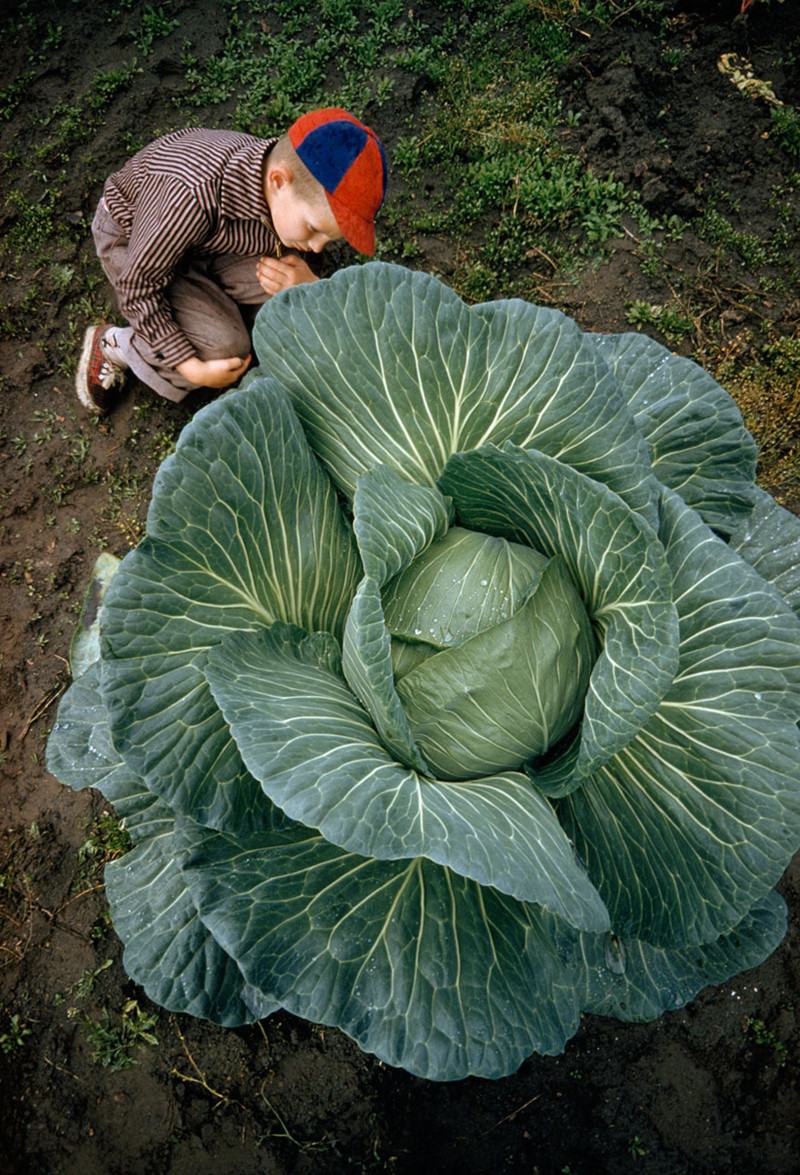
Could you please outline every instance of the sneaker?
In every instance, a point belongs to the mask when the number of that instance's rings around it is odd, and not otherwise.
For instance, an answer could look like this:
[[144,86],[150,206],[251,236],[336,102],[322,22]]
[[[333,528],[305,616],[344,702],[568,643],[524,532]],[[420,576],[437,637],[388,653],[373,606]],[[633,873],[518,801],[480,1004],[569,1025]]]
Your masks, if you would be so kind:
[[125,367],[109,358],[103,348],[104,333],[111,328],[106,324],[87,328],[85,334],[76,377],[76,390],[79,401],[91,414],[100,415],[107,413],[117,401],[125,380]]

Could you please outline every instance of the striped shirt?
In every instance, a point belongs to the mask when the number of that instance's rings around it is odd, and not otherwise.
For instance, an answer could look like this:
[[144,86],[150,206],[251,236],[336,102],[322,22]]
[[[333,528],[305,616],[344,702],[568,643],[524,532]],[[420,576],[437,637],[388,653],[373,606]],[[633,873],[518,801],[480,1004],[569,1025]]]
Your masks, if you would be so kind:
[[104,195],[105,207],[128,241],[126,259],[116,290],[121,313],[172,369],[196,353],[177,325],[165,295],[166,286],[189,257],[205,258],[226,254],[258,257],[278,254],[279,243],[271,223],[264,188],[264,166],[267,155],[278,139],[261,139],[239,132],[188,128],[165,135],[141,150],[105,182]]

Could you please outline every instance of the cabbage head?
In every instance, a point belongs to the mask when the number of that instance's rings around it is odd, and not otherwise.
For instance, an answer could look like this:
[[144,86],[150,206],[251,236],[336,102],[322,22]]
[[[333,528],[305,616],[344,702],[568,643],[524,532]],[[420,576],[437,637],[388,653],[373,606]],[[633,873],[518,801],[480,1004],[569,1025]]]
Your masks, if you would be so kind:
[[800,526],[755,484],[755,447],[732,400],[701,368],[640,335],[589,335],[561,313],[516,300],[469,307],[434,277],[375,262],[278,295],[259,312],[254,335],[260,365],[241,387],[199,411],[156,476],[145,539],[121,561],[104,598],[99,656],[71,685],[48,744],[48,766],[68,786],[99,788],[124,820],[135,848],[106,869],[107,892],[129,975],[160,1005],[229,1026],[252,1022],[279,1009],[343,1030],[381,1060],[434,1080],[508,1075],[531,1053],[559,1054],[586,1012],[642,1022],[681,1006],[699,990],[761,962],[785,935],[786,907],[774,888],[800,841]]

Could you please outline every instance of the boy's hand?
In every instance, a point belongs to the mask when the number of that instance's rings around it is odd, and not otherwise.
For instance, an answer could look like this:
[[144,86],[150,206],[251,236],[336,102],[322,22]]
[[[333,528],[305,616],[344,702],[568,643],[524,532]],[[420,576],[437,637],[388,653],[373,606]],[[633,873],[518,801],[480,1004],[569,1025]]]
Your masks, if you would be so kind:
[[260,284],[266,293],[271,296],[284,289],[296,285],[319,280],[303,258],[296,254],[288,254],[280,258],[274,257],[261,257],[257,264],[257,276]]
[[219,359],[202,360],[197,357],[190,358],[178,365],[176,369],[183,378],[201,387],[224,388],[236,382],[246,371],[251,361],[251,355],[245,358],[235,357]]

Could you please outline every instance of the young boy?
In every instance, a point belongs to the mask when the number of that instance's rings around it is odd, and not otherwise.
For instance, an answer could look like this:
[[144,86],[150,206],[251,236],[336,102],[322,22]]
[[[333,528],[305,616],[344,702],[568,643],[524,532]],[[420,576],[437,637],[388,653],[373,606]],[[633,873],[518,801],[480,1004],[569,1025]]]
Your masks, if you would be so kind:
[[129,327],[95,326],[86,331],[75,385],[80,403],[92,414],[106,413],[118,399],[128,369],[160,395],[178,402],[196,387],[225,388],[239,380],[251,362],[250,338],[245,316],[282,288],[317,279],[301,255],[305,251],[319,252],[328,242],[344,238],[357,250],[371,256],[375,246],[374,220],[385,194],[387,160],[375,133],[341,108],[327,108],[302,115],[282,138],[263,139],[233,131],[190,129],[170,133],[147,146],[107,180],[92,227],[97,252]]

